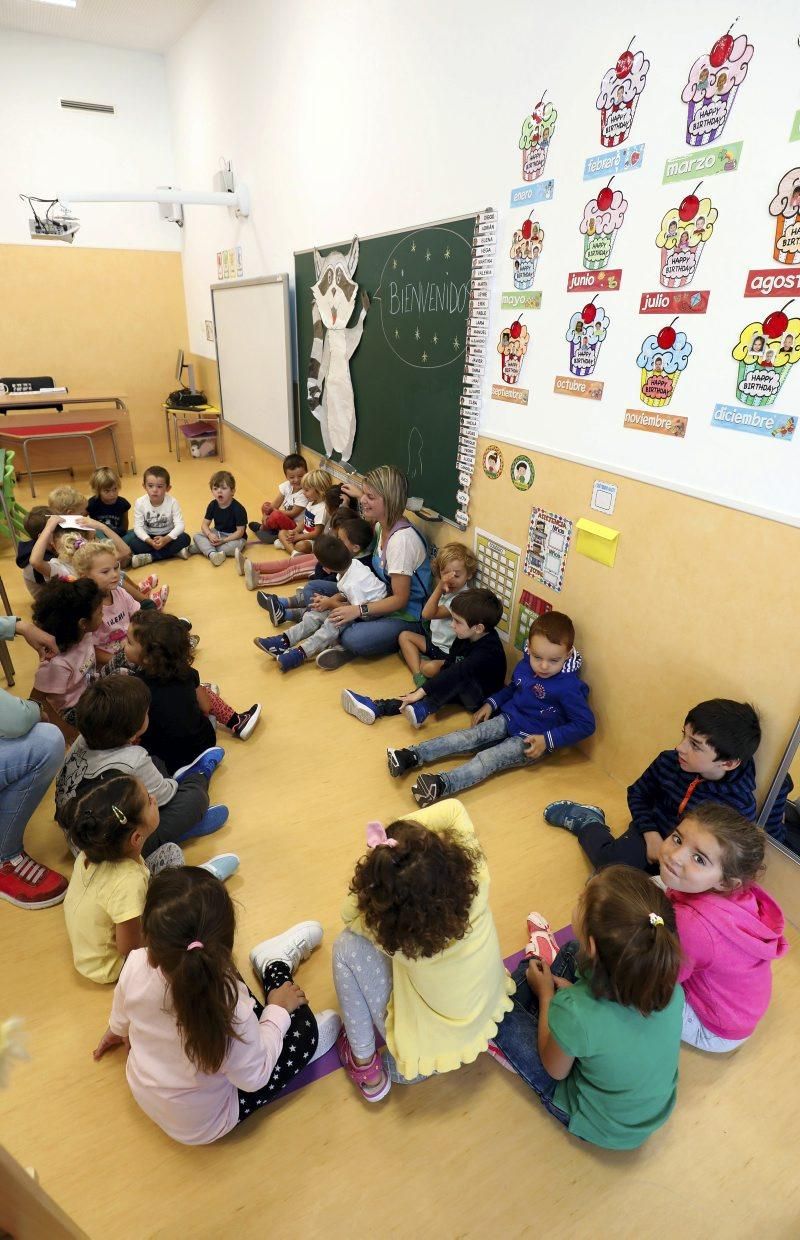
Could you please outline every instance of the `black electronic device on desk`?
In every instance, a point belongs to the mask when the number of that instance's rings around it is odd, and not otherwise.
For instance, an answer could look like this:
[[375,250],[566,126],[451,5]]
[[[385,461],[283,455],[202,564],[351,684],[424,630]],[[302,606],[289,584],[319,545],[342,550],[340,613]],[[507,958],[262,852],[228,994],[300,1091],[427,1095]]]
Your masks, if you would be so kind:
[[[53,393],[54,398],[52,407],[58,412],[63,412],[63,405],[57,402],[57,396],[68,394],[68,389],[64,387],[55,387],[52,376],[35,376],[31,377],[0,377],[0,413],[6,414],[9,407],[2,404],[2,397],[7,394],[16,396],[28,394],[37,395]],[[19,410],[25,407],[15,402],[14,408]],[[46,408],[37,403],[30,408]]]
[[[166,403],[172,408],[182,410],[190,410],[205,407],[208,403],[206,394],[195,387],[194,365],[185,362],[183,349],[179,349],[177,357],[175,377],[183,386],[170,393]],[[189,386],[183,385],[183,370],[188,370]]]

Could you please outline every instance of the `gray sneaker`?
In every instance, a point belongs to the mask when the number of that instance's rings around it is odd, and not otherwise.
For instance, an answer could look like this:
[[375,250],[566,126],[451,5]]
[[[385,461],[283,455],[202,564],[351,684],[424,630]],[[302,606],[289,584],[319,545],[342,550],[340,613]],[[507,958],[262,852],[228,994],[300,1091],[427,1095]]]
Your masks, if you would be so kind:
[[317,666],[323,670],[334,670],[342,666],[352,660],[353,654],[340,645],[337,644],[323,651],[317,656],[316,661]]
[[138,554],[134,554],[131,560],[131,568],[139,568],[151,564],[153,561],[153,556],[149,553],[140,553]]

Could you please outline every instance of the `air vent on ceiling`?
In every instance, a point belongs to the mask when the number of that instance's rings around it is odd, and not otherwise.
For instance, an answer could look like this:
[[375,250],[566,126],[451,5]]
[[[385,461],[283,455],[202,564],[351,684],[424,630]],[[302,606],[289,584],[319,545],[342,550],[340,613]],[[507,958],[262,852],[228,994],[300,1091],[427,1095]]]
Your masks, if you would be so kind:
[[115,114],[115,109],[114,105],[96,103],[66,99],[61,99],[60,104],[63,109],[81,110],[98,113],[109,114]]

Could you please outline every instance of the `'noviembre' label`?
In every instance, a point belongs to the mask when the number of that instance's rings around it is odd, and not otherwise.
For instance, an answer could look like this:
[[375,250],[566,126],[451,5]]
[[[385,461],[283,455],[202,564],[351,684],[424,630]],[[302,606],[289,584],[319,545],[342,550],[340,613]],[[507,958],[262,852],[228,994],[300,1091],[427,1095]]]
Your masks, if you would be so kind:
[[688,419],[678,415],[634,409],[628,409],[625,414],[624,421],[624,427],[679,438],[685,437]]

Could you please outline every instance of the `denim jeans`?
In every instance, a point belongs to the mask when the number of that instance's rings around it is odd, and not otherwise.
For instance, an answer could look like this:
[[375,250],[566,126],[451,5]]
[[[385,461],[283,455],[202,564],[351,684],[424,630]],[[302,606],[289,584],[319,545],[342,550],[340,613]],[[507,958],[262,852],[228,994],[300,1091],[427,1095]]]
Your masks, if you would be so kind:
[[37,723],[25,736],[0,740],[0,862],[6,861],[21,852],[25,827],[42,799],[64,760],[65,744],[61,731],[50,723]]
[[423,765],[451,755],[478,750],[476,756],[469,761],[442,775],[447,794],[453,795],[471,787],[498,772],[531,763],[524,753],[525,740],[521,737],[508,737],[506,717],[501,714],[470,728],[456,731],[410,747]]
[[[554,1103],[553,1099],[558,1082],[548,1073],[541,1062],[538,1047],[539,1008],[537,998],[529,987],[525,976],[530,961],[523,959],[512,974],[517,987],[513,1000],[514,1007],[503,1019],[493,1040],[528,1086],[533,1090],[546,1109],[566,1127],[569,1123],[569,1116]],[[578,944],[573,939],[560,950],[551,967],[552,974],[574,982],[576,975],[576,959]]]
[[330,620],[328,612],[320,612],[309,610],[303,614],[302,619],[284,633],[291,647],[300,646],[308,659],[314,657],[322,651],[338,643],[340,628]]
[[201,532],[195,534],[193,540],[195,545],[202,554],[207,557],[213,552],[218,551],[222,551],[228,557],[233,557],[237,549],[244,549],[247,540],[243,538],[226,542],[218,546],[211,541],[207,536]]
[[158,550],[137,537],[134,532],[129,532],[124,536],[124,540],[131,550],[133,555],[148,554],[152,557],[153,561],[157,562],[174,557],[184,548],[189,546],[191,540],[185,532],[180,534],[176,539],[170,539],[166,546]]
[[[345,626],[341,633],[341,645],[353,655],[357,657],[379,656],[398,651],[399,646],[399,636],[401,632],[408,631],[422,634],[423,626],[417,622],[388,617],[354,622]],[[326,583],[316,583],[318,587]]]

